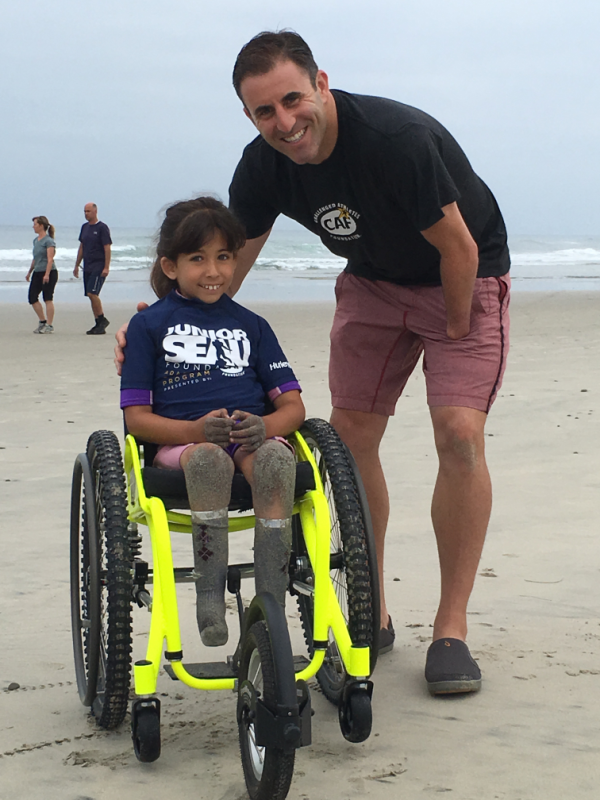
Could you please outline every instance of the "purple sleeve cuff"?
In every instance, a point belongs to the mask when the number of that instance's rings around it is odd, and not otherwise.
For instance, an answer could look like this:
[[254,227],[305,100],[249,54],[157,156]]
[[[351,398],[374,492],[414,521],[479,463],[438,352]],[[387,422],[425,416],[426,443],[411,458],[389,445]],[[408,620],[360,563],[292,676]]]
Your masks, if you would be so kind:
[[130,406],[152,406],[152,390],[136,389],[122,389],[120,395],[120,408],[124,408]]
[[275,398],[286,392],[296,390],[302,392],[300,385],[297,381],[290,381],[285,383],[278,387],[276,387],[268,392],[268,396],[271,401],[274,401]]

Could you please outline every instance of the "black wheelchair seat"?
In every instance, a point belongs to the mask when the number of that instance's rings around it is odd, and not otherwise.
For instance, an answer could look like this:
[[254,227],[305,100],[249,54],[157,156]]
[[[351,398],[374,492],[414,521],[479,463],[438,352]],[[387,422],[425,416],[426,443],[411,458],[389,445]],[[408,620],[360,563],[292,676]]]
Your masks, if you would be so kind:
[[[160,498],[163,502],[166,509],[189,509],[185,477],[183,470],[170,470],[151,467],[142,467],[143,482],[146,495]],[[243,475],[236,472],[233,477],[230,510],[245,511],[253,507],[251,487]],[[316,489],[313,471],[309,462],[301,462],[296,465],[295,499],[309,491]]]

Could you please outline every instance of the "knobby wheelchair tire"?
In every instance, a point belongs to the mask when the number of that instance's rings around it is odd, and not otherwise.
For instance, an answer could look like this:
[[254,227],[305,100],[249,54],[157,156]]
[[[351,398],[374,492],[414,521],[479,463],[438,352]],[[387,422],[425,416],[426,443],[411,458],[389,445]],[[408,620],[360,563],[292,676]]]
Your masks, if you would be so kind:
[[[238,722],[241,757],[247,789],[251,800],[283,800],[287,797],[293,776],[295,757],[295,750],[283,750],[273,747],[260,747],[256,745],[253,719],[250,706],[244,702]],[[267,623],[263,620],[253,624],[243,640],[238,679],[240,687],[248,680],[264,702],[273,712],[277,706],[276,672]]]
[[[370,646],[370,671],[373,672],[377,657],[379,626],[379,591],[377,567],[373,537],[361,481],[357,469],[344,444],[330,424],[321,419],[311,419],[306,421],[300,431],[317,462],[329,507],[331,523],[331,575],[342,611],[345,616],[350,636],[355,646]],[[334,704],[339,704],[347,674],[332,634],[323,665],[316,676],[324,695]],[[306,642],[310,655],[314,653],[313,640],[314,601],[312,596],[299,594],[297,598]],[[307,556],[299,515],[293,518],[293,549],[296,557]]]
[[100,616],[99,637],[100,641],[95,696],[92,703],[92,711],[99,726],[108,729],[116,728],[121,724],[127,712],[131,674],[132,626],[131,608],[132,562],[128,525],[125,481],[119,441],[112,431],[96,431],[89,438],[86,452],[91,470],[93,486],[86,486],[84,480],[83,527],[86,528],[86,497],[88,492],[93,492],[96,529],[98,533],[98,554],[100,570]]
[[98,553],[98,537],[96,527],[96,517],[93,504],[93,496],[89,491],[85,494],[84,485],[92,486],[93,481],[88,458],[85,453],[78,455],[74,465],[71,498],[70,540],[70,572],[71,618],[76,681],[81,702],[85,707],[90,707],[96,695],[100,639],[100,561]]

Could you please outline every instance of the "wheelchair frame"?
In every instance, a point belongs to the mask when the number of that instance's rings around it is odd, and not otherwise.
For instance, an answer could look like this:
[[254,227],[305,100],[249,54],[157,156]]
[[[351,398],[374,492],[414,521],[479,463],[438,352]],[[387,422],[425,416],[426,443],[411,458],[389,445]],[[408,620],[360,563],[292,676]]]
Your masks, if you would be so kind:
[[[372,682],[368,680],[376,662],[379,627],[379,603],[376,558],[366,499],[354,460],[328,422],[308,419],[303,428],[288,437],[295,447],[297,466],[312,478],[312,489],[303,483],[293,505],[293,552],[290,564],[290,593],[297,596],[310,659],[293,656],[284,611],[269,593],[261,594],[245,609],[240,594],[241,577],[253,577],[254,564],[235,564],[228,567],[227,587],[236,595],[241,635],[235,654],[224,663],[184,664],[175,584],[193,581],[193,568],[174,567],[170,533],[192,533],[191,514],[165,508],[178,502],[160,488],[155,495],[146,492],[139,445],[131,434],[125,438],[124,467],[118,440],[112,432],[98,431],[90,436],[86,452],[75,460],[71,506],[71,612],[77,684],[82,704],[90,706],[101,727],[115,728],[124,720],[129,695],[133,601],[152,612],[145,658],[133,664],[135,695],[131,712],[134,749],[139,761],[154,761],[160,754],[160,700],[155,696],[165,641],[168,675],[197,690],[238,689],[238,723],[246,783],[252,800],[284,800],[292,780],[295,748],[310,744],[310,694],[305,682],[316,675],[325,696],[337,705],[341,729],[347,741],[362,742],[370,735]],[[153,558],[152,569],[142,558],[138,524],[148,526]],[[255,528],[255,515],[250,513],[239,517],[229,516],[229,533]],[[339,598],[330,573],[340,572]],[[153,583],[153,597],[145,586]],[[338,541],[334,544],[333,519]],[[339,600],[347,610],[348,624]]]
[[[155,692],[161,661],[163,641],[166,640],[168,657],[176,677],[191,688],[208,690],[235,689],[235,678],[195,678],[186,669],[183,660],[170,532],[192,533],[190,515],[166,510],[161,500],[145,495],[138,446],[133,436],[127,435],[125,449],[125,473],[131,477],[128,483],[128,508],[130,521],[147,525],[152,543],[154,592],[152,600],[152,614],[146,658],[147,663],[134,665],[135,692],[139,695],[150,695]],[[308,461],[312,466],[316,488],[294,503],[293,514],[299,514],[303,533],[314,575],[314,587],[306,588],[314,597],[313,655],[310,663],[296,674],[296,680],[307,680],[313,677],[322,665],[331,628],[347,674],[359,680],[367,680],[371,672],[369,648],[353,646],[333,585],[329,579],[331,531],[328,506],[318,468],[303,436],[297,432],[288,437],[296,449],[298,461]],[[229,518],[229,533],[255,528],[255,515]],[[244,570],[246,578],[253,575],[247,565],[234,565]]]

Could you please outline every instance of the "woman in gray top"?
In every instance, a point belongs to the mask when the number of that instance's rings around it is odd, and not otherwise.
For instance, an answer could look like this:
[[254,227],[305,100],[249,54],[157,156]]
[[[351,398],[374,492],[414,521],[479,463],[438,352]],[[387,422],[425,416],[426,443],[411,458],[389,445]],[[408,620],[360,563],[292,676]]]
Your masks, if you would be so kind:
[[[54,262],[56,244],[54,239],[55,231],[54,227],[45,216],[38,216],[33,218],[33,228],[38,237],[33,240],[33,259],[25,280],[30,281],[28,301],[32,306],[39,320],[39,324],[34,333],[39,334],[53,333],[54,304],[53,299],[54,290],[58,277],[58,272]],[[42,293],[46,311],[45,315],[39,299],[40,292]]]

